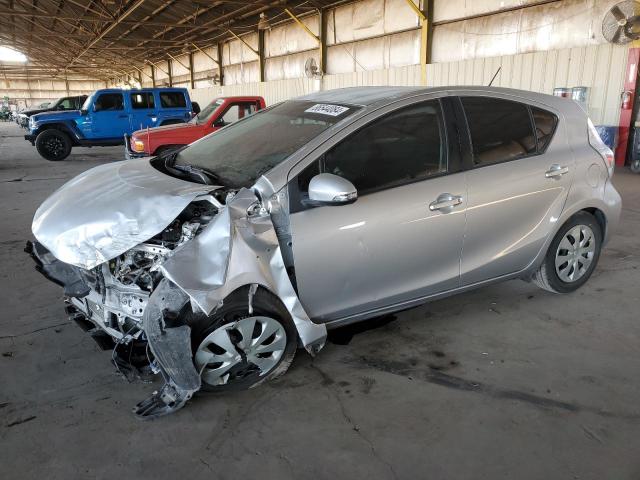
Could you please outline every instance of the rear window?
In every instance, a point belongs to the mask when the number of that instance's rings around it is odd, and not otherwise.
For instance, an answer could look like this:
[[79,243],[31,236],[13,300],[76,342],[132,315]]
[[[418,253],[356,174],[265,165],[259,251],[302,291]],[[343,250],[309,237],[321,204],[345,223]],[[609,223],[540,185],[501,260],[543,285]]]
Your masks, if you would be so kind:
[[137,93],[131,93],[130,97],[133,110],[134,109],[150,109],[154,108],[154,98],[153,93],[149,92],[141,92]]
[[537,138],[534,132],[532,121],[528,106],[522,103],[501,99],[485,97],[461,97],[469,126],[473,151],[474,163],[479,166],[513,160],[527,156],[537,151]]
[[160,99],[162,108],[186,108],[186,100],[184,94],[181,92],[160,92]]

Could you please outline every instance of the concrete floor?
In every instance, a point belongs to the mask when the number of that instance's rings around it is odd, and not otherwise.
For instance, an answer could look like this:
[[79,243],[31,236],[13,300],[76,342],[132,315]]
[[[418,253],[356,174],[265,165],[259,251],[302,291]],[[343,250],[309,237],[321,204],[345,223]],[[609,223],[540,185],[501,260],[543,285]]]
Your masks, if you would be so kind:
[[3,312],[0,319],[0,476],[3,480],[32,478],[161,479],[310,478],[397,479],[636,479],[640,477],[640,331],[638,286],[640,282],[640,177],[620,170],[614,179],[625,201],[622,221],[591,280],[577,293],[557,297],[522,281],[512,281],[434,303],[399,314],[393,322],[374,322],[377,328],[359,332],[339,330],[315,360],[300,351],[290,371],[280,381],[234,395],[197,397],[177,414],[150,422],[139,422],[129,410],[159,385],[128,384],[114,373],[109,352],[101,352],[88,336],[64,319],[60,289],[36,273],[31,260],[22,251],[35,209],[50,193],[68,179],[87,168],[122,158],[122,148],[77,149],[66,162],[45,162],[21,136],[23,132],[14,124],[0,124],[0,200],[2,207],[0,295]]

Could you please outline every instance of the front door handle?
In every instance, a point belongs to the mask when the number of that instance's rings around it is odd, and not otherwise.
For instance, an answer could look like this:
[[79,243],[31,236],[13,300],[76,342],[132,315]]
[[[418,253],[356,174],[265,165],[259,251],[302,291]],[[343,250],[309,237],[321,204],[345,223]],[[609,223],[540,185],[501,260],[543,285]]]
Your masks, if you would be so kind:
[[429,209],[432,211],[440,210],[443,211],[450,211],[454,207],[462,203],[462,196],[449,194],[450,193],[444,193],[439,195],[437,199],[433,202],[429,204]]
[[554,164],[552,165],[551,165],[550,169],[545,172],[545,177],[548,178],[558,178],[565,174],[569,173],[569,168],[565,166],[562,166],[558,164]]

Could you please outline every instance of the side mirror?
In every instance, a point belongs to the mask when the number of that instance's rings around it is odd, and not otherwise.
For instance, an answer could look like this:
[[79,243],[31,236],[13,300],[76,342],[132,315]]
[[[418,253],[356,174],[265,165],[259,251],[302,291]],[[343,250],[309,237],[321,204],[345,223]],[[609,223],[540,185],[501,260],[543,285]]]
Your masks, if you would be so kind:
[[352,203],[357,200],[357,191],[354,185],[348,180],[342,177],[328,173],[322,173],[313,177],[310,182],[308,191],[310,204],[318,206],[323,205],[340,205]]
[[82,116],[84,116],[88,115],[88,110],[86,109],[81,109],[80,111]]
[[213,125],[214,127],[221,128],[225,126],[226,125],[223,119],[221,118],[214,120]]

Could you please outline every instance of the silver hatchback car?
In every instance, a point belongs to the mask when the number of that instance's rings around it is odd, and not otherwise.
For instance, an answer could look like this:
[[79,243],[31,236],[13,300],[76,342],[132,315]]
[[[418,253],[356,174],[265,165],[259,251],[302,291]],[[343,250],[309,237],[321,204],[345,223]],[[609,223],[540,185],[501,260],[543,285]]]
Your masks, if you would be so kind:
[[42,274],[64,287],[67,314],[106,349],[112,349],[115,366],[130,379],[161,373],[166,384],[135,408],[143,419],[165,414],[182,407],[196,391],[247,388],[285,373],[299,345],[314,355],[324,346],[327,329],[367,319],[512,277],[531,280],[550,292],[570,293],[585,283],[595,268],[601,250],[619,219],[622,201],[611,183],[614,156],[601,140],[581,107],[573,101],[524,91],[480,87],[434,88],[370,87],[320,92],[275,105],[166,156],[106,164],[85,172],[58,189],[36,212],[32,229],[37,241],[26,245]]

